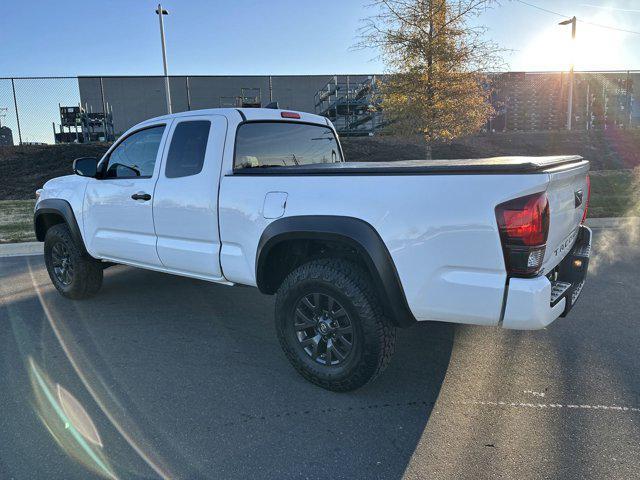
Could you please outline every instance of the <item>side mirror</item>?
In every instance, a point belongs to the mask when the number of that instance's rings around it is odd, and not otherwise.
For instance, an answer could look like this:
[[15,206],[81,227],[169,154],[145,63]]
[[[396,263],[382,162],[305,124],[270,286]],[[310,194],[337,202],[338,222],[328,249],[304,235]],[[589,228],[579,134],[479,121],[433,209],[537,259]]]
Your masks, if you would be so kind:
[[75,174],[86,177],[96,177],[97,171],[98,159],[91,157],[82,157],[74,160],[73,165],[73,170]]

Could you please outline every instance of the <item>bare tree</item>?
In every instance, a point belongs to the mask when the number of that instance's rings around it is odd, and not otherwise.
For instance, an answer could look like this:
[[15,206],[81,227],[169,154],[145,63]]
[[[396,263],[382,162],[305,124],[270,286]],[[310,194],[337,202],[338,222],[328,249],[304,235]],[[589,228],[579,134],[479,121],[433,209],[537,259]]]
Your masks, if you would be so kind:
[[428,146],[428,157],[431,153],[430,144],[437,141],[445,141],[478,131],[494,112],[488,100],[489,91],[485,72],[498,70],[502,67],[501,48],[485,38],[486,28],[472,24],[473,20],[491,5],[494,0],[376,0],[372,6],[378,13],[365,20],[357,47],[377,47],[390,71],[381,85],[380,92],[385,118],[390,120],[389,128],[392,132],[403,135],[423,134]]

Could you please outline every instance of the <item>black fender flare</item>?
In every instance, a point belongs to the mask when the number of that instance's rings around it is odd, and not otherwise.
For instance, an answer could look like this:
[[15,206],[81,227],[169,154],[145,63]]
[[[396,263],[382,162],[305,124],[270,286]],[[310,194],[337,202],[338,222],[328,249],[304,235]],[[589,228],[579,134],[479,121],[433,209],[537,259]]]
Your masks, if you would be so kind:
[[62,217],[68,226],[72,236],[85,255],[87,252],[75,215],[71,206],[68,201],[60,199],[43,199],[37,205],[34,214],[34,228],[36,235],[37,241],[44,241],[47,230],[39,219],[43,216],[49,214],[57,215]]
[[409,307],[393,260],[384,242],[374,227],[365,221],[353,217],[320,215],[285,217],[274,221],[268,225],[262,234],[258,246],[256,258],[256,283],[262,293],[273,294],[266,280],[268,273],[265,267],[270,251],[278,244],[283,241],[299,239],[306,240],[328,240],[345,242],[355,249],[363,259],[372,278],[375,286],[387,311],[392,315],[392,321],[397,325],[403,327],[413,325],[416,321]]

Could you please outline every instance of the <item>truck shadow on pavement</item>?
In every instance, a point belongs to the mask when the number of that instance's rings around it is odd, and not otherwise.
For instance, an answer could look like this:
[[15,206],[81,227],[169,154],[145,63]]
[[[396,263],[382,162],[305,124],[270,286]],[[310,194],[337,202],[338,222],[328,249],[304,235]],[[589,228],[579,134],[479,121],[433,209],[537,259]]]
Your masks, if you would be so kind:
[[[11,316],[13,326],[29,330],[15,335],[17,343],[27,340],[28,348],[20,344],[16,350],[39,363],[51,377],[83,400],[86,408],[107,438],[115,438],[114,421],[147,457],[170,476],[196,478],[401,478],[425,429],[447,371],[454,338],[454,326],[430,323],[399,331],[395,357],[387,370],[373,383],[357,391],[340,394],[326,391],[305,381],[289,365],[278,344],[273,323],[273,299],[252,288],[224,286],[119,266],[107,269],[103,289],[94,299],[78,302],[65,300],[51,287],[41,259],[15,260],[14,276],[29,275],[34,286],[32,296],[22,292],[19,298],[6,297],[0,316]],[[112,464],[135,465],[131,459],[112,458]],[[142,466],[132,467],[142,478],[150,473]],[[2,382],[20,382],[22,377],[13,374]],[[133,455],[118,447],[110,455]],[[15,385],[15,392],[24,392],[26,387]],[[84,378],[84,386],[77,380],[78,373]],[[29,455],[30,450],[15,455]]]

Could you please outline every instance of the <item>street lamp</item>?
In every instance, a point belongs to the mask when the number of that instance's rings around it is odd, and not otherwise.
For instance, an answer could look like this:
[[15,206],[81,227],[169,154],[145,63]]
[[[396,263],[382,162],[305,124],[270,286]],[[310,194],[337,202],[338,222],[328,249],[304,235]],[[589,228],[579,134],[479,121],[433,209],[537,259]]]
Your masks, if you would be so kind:
[[159,18],[160,31],[162,50],[164,72],[165,90],[166,94],[167,112],[168,114],[172,113],[172,109],[170,92],[167,63],[165,38],[163,20],[163,16],[169,14],[169,12],[162,8],[161,4],[158,4],[158,7],[155,12]]
[[573,55],[574,47],[573,42],[575,41],[576,33],[576,17],[574,16],[570,19],[566,20],[559,23],[559,25],[572,25],[572,50],[571,48],[572,55],[569,76],[568,102],[567,113],[567,130],[572,130],[572,109],[573,97],[574,75],[574,53]]

